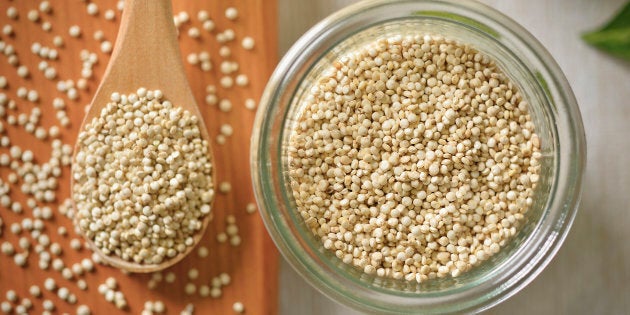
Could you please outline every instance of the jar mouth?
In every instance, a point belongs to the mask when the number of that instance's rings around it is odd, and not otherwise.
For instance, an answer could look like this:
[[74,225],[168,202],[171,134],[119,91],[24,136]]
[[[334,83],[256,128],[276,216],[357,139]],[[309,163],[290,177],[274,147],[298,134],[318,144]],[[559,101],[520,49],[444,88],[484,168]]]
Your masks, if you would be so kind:
[[[291,49],[277,67],[264,93],[254,127],[251,151],[252,177],[256,196],[264,222],[275,243],[290,264],[316,288],[336,300],[361,310],[383,312],[437,313],[470,311],[488,308],[511,296],[535,278],[551,259],[562,243],[575,216],[580,193],[585,154],[584,133],[578,108],[567,82],[555,62],[536,40],[513,21],[492,9],[477,3],[460,3],[456,1],[387,1],[377,0],[355,4],[327,18],[304,35]],[[520,86],[530,101],[538,134],[547,147],[543,148],[543,165],[545,185],[538,185],[534,197],[545,196],[536,206],[532,206],[518,232],[499,253],[462,275],[431,280],[420,283],[376,277],[344,263],[322,245],[305,225],[295,208],[286,173],[286,140],[299,110],[298,102],[310,78],[333,60],[362,40],[368,41],[391,32],[409,31],[408,25],[416,25],[410,30],[438,34],[441,30],[446,38],[460,31],[455,39],[490,55],[513,83],[527,82],[527,86]],[[480,47],[476,43],[488,44],[494,48]]]

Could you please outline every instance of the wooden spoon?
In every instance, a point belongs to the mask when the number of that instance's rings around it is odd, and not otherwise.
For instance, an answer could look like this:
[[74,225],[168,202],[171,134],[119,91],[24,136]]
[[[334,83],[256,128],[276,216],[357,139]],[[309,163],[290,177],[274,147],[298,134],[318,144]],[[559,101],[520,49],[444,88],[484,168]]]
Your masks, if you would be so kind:
[[[126,0],[124,8],[121,23],[113,52],[104,76],[82,123],[81,130],[96,117],[100,116],[101,111],[108,103],[113,92],[124,94],[134,93],[140,86],[151,90],[161,89],[165,98],[175,106],[179,106],[197,116],[201,135],[207,141],[210,161],[214,161],[210,145],[210,138],[185,75],[172,13],[171,0]],[[176,263],[185,257],[201,239],[212,215],[205,215],[201,229],[194,236],[194,245],[187,247],[186,251],[172,258],[166,258],[161,264],[141,264],[121,259],[117,256],[104,254],[91,240],[85,237],[89,246],[110,265],[132,272],[152,272],[164,269]],[[73,162],[79,147],[77,143],[74,152]],[[73,179],[70,185],[74,185]]]

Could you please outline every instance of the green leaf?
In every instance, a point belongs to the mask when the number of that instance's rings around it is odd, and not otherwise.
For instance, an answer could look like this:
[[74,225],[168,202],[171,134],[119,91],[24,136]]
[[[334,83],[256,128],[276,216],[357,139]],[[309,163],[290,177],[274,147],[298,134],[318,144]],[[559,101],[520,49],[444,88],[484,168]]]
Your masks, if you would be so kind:
[[630,2],[629,2],[624,6],[626,7],[622,8],[615,18],[614,18],[605,26],[604,26],[603,30],[609,30],[621,28],[629,28],[630,26]]
[[621,58],[630,61],[630,2],[628,2],[614,18],[606,25],[601,29],[583,34],[582,38],[588,43],[613,55]]

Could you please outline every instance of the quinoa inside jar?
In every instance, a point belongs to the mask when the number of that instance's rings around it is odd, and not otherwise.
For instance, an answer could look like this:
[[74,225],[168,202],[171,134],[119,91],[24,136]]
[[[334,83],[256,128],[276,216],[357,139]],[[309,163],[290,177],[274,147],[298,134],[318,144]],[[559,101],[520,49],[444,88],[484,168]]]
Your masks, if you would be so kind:
[[358,41],[342,54],[328,59],[296,100],[297,109],[287,135],[286,143],[288,182],[298,215],[322,246],[344,263],[355,267],[365,274],[420,283],[433,278],[456,277],[482,264],[502,249],[518,231],[534,199],[541,172],[541,143],[528,101],[517,83],[508,76],[494,59],[473,45],[436,33],[427,32],[416,34],[390,34],[365,42]]

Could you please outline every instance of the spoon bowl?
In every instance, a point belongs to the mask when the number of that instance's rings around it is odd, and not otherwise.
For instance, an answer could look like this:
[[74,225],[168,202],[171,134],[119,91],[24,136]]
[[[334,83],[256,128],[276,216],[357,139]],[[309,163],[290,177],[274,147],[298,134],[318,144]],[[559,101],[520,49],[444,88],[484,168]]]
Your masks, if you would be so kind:
[[[99,117],[102,109],[106,107],[113,92],[124,94],[134,93],[137,88],[143,87],[149,90],[161,90],[165,99],[189,112],[197,117],[201,136],[208,144],[209,160],[214,162],[208,133],[185,74],[173,19],[171,0],[126,0],[124,8],[121,23],[110,61],[81,126],[80,130],[85,130],[85,126],[91,122],[93,118]],[[202,227],[193,235],[193,246],[187,246],[186,250],[158,264],[143,264],[125,260],[117,256],[104,254],[88,237],[84,236],[89,247],[95,252],[108,264],[127,271],[144,273],[162,270],[180,261],[192,250],[202,237],[212,215],[207,213],[202,219]],[[78,141],[75,146],[73,161],[76,161],[76,155],[79,150]],[[72,178],[71,187],[75,186]],[[212,180],[216,184],[215,175]]]

